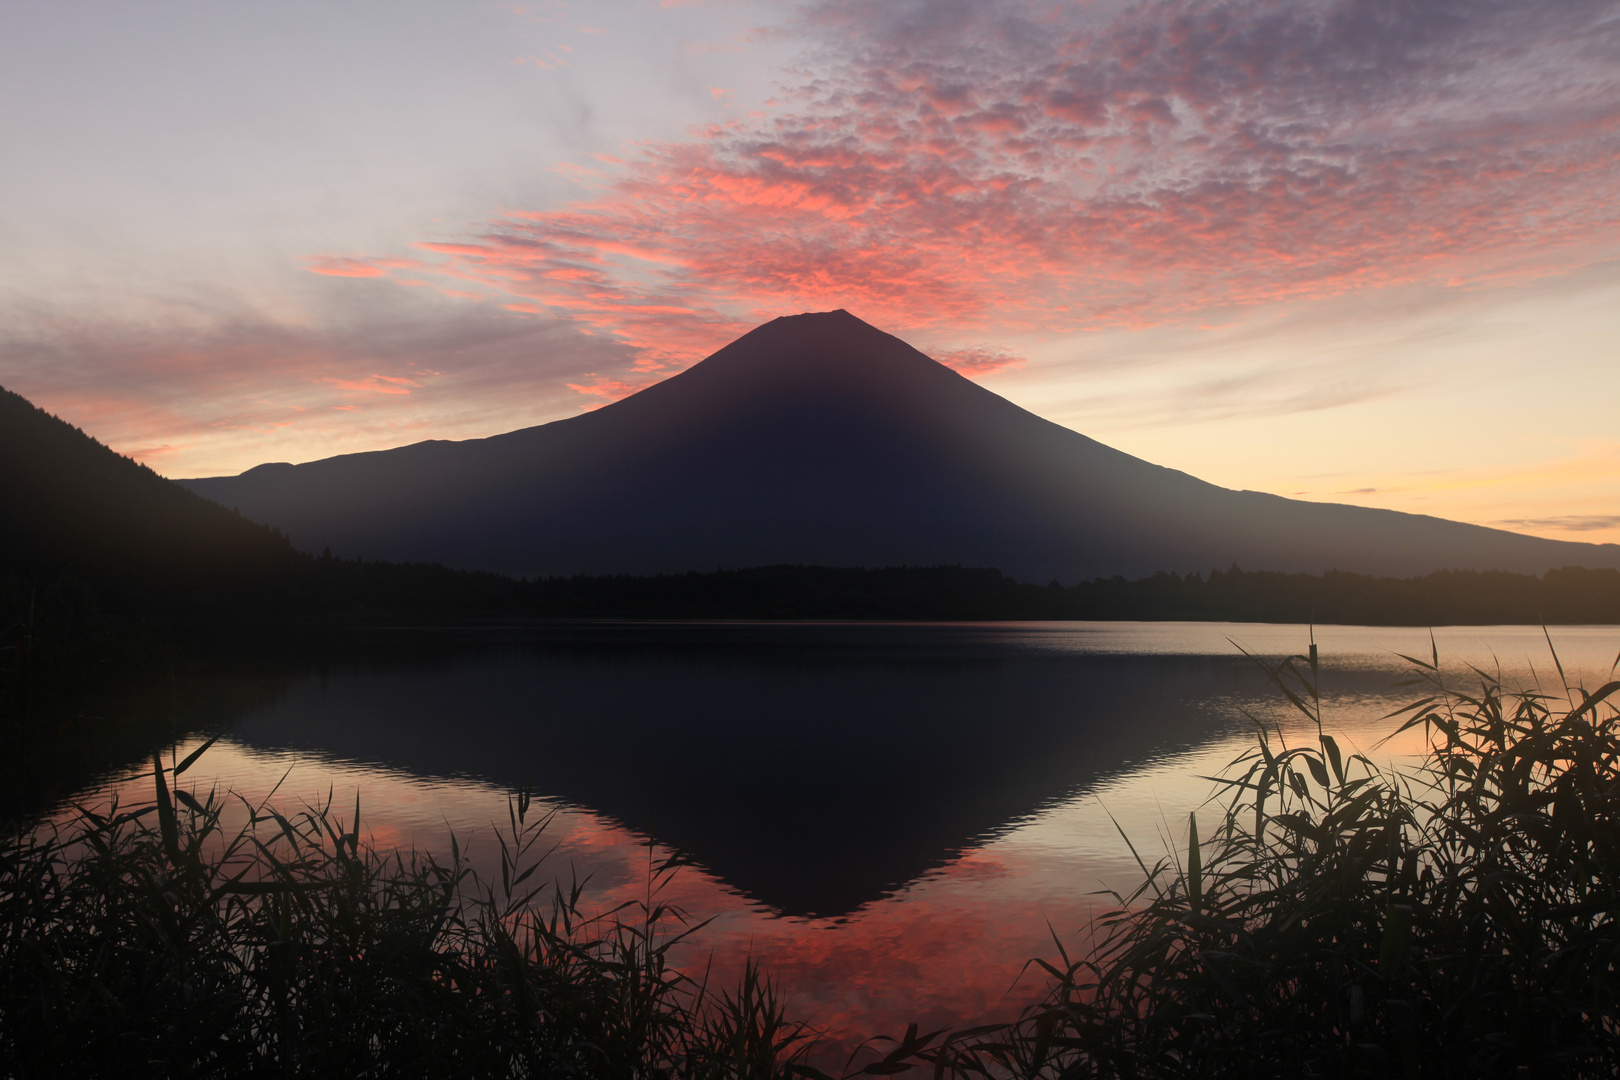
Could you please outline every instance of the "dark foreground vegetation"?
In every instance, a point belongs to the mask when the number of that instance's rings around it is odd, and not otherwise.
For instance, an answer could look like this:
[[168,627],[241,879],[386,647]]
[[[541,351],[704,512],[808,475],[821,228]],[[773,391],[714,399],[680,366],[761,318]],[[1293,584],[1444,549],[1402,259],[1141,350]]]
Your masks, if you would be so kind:
[[771,989],[752,970],[730,992],[714,993],[671,968],[667,954],[692,929],[656,896],[673,865],[652,865],[648,901],[607,912],[586,914],[581,888],[541,890],[532,880],[545,823],[529,820],[527,796],[513,798],[499,881],[480,881],[460,860],[378,853],[359,843],[359,807],[346,822],[328,806],[285,815],[269,805],[242,806],[247,822],[234,831],[222,827],[233,800],[216,792],[196,796],[177,784],[195,756],[167,767],[155,760],[155,802],[142,808],[83,811],[69,828],[9,840],[0,859],[0,1074],[9,1077],[337,1077],[768,1076],[806,1040],[803,1027],[783,1023]]
[[1436,658],[1414,662],[1426,695],[1398,714],[1401,732],[1421,727],[1432,749],[1417,770],[1392,772],[1361,755],[1346,755],[1323,729],[1315,648],[1268,670],[1276,686],[1316,726],[1317,738],[1289,747],[1280,731],[1259,727],[1257,745],[1218,782],[1228,791],[1209,840],[1201,842],[1195,814],[1184,859],[1146,867],[1142,886],[1102,920],[1088,954],[1044,964],[1053,988],[1018,1025],[924,1055],[966,1075],[1141,1077],[1276,1076],[1613,1077],[1620,1064],[1620,718],[1611,702],[1620,682],[1566,695],[1511,694],[1487,675],[1472,695],[1446,692]]
[[191,762],[154,759],[152,804],[79,813],[60,829],[16,833],[0,849],[0,1076],[817,1077],[830,1073],[972,1077],[1603,1077],[1620,1070],[1620,718],[1612,702],[1620,683],[1553,696],[1510,693],[1487,675],[1469,695],[1443,689],[1436,659],[1413,662],[1424,695],[1391,724],[1428,735],[1431,751],[1420,767],[1395,773],[1343,750],[1322,730],[1315,649],[1266,670],[1317,731],[1300,745],[1261,725],[1254,749],[1233,764],[1203,840],[1194,819],[1185,856],[1143,868],[1143,884],[1091,927],[1076,955],[1042,961],[1050,986],[1015,1024],[879,1040],[846,1065],[817,1056],[817,1033],[787,1016],[764,973],[750,967],[737,985],[717,989],[670,963],[670,948],[702,928],[658,900],[658,887],[679,861],[650,866],[646,901],[592,914],[584,886],[536,887],[546,822],[529,820],[527,795],[514,795],[498,880],[480,880],[459,859],[374,852],[361,842],[360,806],[347,819],[324,805],[294,813],[185,787]]

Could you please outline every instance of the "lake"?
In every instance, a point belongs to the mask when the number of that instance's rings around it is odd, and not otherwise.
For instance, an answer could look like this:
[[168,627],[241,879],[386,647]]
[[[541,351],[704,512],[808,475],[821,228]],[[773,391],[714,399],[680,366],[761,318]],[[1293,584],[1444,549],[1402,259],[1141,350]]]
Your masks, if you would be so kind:
[[[361,628],[207,656],[194,678],[198,685],[248,687],[237,694],[198,694],[187,722],[197,729],[174,748],[181,756],[210,733],[225,733],[183,779],[289,807],[331,799],[347,814],[359,797],[363,835],[379,848],[448,851],[452,832],[475,865],[488,868],[511,793],[527,783],[550,820],[551,872],[588,878],[587,897],[601,908],[646,894],[650,859],[681,849],[691,860],[662,894],[707,924],[681,960],[727,979],[749,955],[762,960],[799,1014],[845,1039],[905,1027],[961,1026],[1010,1017],[1043,987],[1024,962],[1078,944],[1087,918],[1110,905],[1100,889],[1130,890],[1142,877],[1122,830],[1149,862],[1184,844],[1187,814],[1213,795],[1212,777],[1253,743],[1253,716],[1302,741],[1315,735],[1237,646],[1271,659],[1307,649],[1307,626],[1193,623],[843,624],[664,623]],[[1395,725],[1380,718],[1422,693],[1396,684],[1411,668],[1397,654],[1430,655],[1426,629],[1317,626],[1327,726],[1346,744],[1381,762],[1407,760],[1422,748],[1418,732],[1381,744]],[[1434,639],[1451,686],[1478,686],[1467,665],[1498,671],[1511,686],[1562,687],[1541,627],[1438,628]],[[1620,651],[1620,628],[1576,627],[1550,630],[1570,683],[1602,683]],[[110,777],[77,797],[93,803],[115,795],[126,805],[150,800],[150,765]]]

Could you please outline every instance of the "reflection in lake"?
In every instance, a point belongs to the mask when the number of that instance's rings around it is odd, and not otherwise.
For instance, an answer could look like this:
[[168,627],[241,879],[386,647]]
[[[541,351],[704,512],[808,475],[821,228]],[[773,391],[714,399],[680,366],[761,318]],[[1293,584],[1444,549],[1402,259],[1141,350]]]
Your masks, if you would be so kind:
[[[1180,844],[1186,813],[1212,792],[1208,780],[1251,742],[1249,714],[1289,723],[1293,738],[1307,735],[1228,638],[1267,656],[1303,650],[1307,627],[1206,624],[799,625],[622,625],[358,631],[284,653],[223,657],[220,666],[284,672],[274,700],[218,723],[229,732],[186,776],[199,788],[218,783],[256,799],[281,783],[277,802],[362,799],[363,830],[377,846],[444,850],[452,830],[477,861],[489,858],[508,793],[527,782],[552,811],[553,871],[590,877],[590,896],[606,907],[645,890],[650,850],[684,849],[695,863],[665,894],[698,918],[713,918],[696,947],[722,978],[750,954],[764,959],[803,1015],[840,1031],[892,1030],[910,1021],[955,1026],[1010,1015],[1040,984],[1011,989],[1026,958],[1053,952],[1048,924],[1063,936],[1079,931],[1104,885],[1128,890],[1141,874],[1114,825],[1116,819],[1149,860]],[[1331,725],[1378,761],[1415,749],[1411,741],[1373,748],[1392,726],[1378,719],[1418,693],[1392,685],[1407,668],[1393,653],[1429,654],[1426,630],[1319,627]],[[1492,667],[1521,683],[1552,667],[1539,627],[1445,629],[1436,634],[1443,660]],[[1601,682],[1620,640],[1613,627],[1553,631],[1571,681]],[[149,776],[115,779],[125,802],[148,798]]]

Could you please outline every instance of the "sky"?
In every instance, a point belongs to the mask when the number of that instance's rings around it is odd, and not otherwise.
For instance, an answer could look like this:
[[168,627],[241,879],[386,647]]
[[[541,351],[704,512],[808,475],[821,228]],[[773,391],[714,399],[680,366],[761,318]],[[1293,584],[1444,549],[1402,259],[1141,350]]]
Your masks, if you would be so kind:
[[605,0],[588,4],[459,0],[321,3],[7,0],[0,26],[0,383],[170,477],[218,475],[437,438],[476,438],[579,414],[678,372],[763,321],[788,313],[845,308],[1038,414],[1136,455],[1229,487],[1437,515],[1562,539],[1620,542],[1620,10],[1617,0],[1278,0],[1032,3],[943,0]]

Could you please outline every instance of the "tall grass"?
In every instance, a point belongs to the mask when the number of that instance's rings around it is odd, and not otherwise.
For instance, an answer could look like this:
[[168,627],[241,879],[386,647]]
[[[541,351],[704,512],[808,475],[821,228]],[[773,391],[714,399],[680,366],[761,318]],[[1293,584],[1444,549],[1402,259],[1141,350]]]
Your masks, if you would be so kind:
[[380,854],[360,842],[359,806],[346,821],[328,804],[286,816],[267,803],[248,806],[245,826],[224,830],[226,797],[188,792],[176,783],[207,745],[176,765],[153,759],[154,802],[136,809],[80,810],[71,825],[17,837],[0,854],[0,1074],[9,1077],[87,1076],[552,1077],[776,1076],[802,1058],[810,1032],[786,1019],[772,989],[751,965],[736,988],[719,994],[673,969],[669,951],[697,927],[658,897],[676,862],[651,863],[646,898],[603,913],[585,914],[582,884],[536,886],[547,818],[531,819],[527,793],[512,798],[497,880],[482,881],[467,865],[454,841],[448,862],[424,854]]
[[1288,747],[1282,729],[1257,722],[1257,744],[1217,781],[1228,792],[1206,840],[1192,817],[1186,854],[1143,869],[1143,884],[1101,921],[1093,953],[1041,963],[1053,980],[1050,994],[1011,1027],[933,1042],[920,1056],[953,1075],[1043,1077],[1512,1077],[1615,1076],[1620,1063],[1620,718],[1612,704],[1620,682],[1557,696],[1508,692],[1496,676],[1478,671],[1478,692],[1454,693],[1442,681],[1438,657],[1411,660],[1424,696],[1391,718],[1430,735],[1428,755],[1415,769],[1397,770],[1345,751],[1324,730],[1315,645],[1308,654],[1264,666],[1272,683],[1314,727],[1316,738]]

